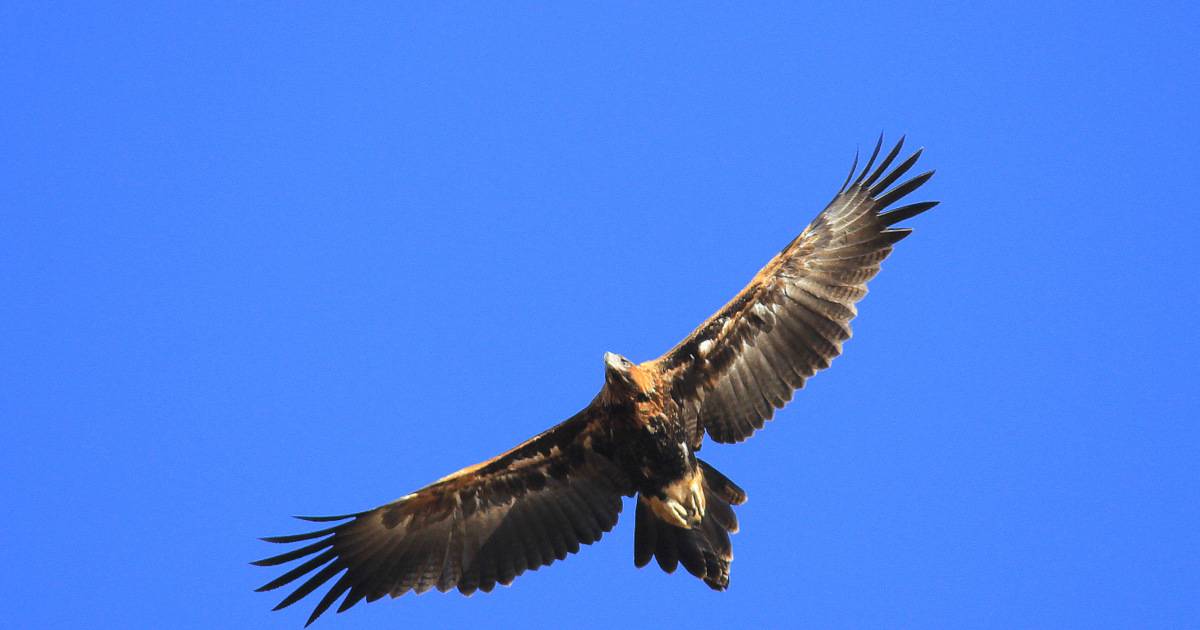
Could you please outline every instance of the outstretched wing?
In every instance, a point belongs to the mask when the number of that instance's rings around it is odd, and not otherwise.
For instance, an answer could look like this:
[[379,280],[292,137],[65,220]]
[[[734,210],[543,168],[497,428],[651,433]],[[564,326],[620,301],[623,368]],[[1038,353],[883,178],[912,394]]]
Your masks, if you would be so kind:
[[279,603],[276,610],[290,605],[341,574],[317,605],[307,623],[312,622],[344,594],[338,613],[362,600],[373,601],[390,594],[394,598],[411,590],[419,594],[433,587],[443,592],[456,587],[464,594],[492,590],[496,583],[507,585],[519,574],[551,563],[595,541],[616,524],[623,495],[631,493],[628,481],[609,459],[592,449],[604,437],[603,417],[590,408],[494,459],[459,471],[398,500],[363,513],[333,517],[300,517],[315,522],[346,521],[319,531],[264,539],[276,543],[306,542],[305,546],[253,563],[267,567],[305,558],[304,562],[257,590],[273,590],[307,576],[306,580]]
[[884,210],[925,183],[934,173],[929,171],[887,190],[917,162],[921,149],[889,170],[903,146],[903,137],[872,171],[882,145],[881,136],[868,162],[855,179],[857,157],[844,185],[831,202],[798,237],[773,258],[736,297],[669,352],[653,362],[677,401],[683,404],[693,448],[699,447],[705,430],[717,443],[743,441],[791,399],[793,392],[841,353],[843,342],[851,337],[850,321],[856,314],[855,304],[867,293],[866,282],[876,275],[895,243],[907,236],[911,229],[890,227],[935,206],[937,202],[922,202]]

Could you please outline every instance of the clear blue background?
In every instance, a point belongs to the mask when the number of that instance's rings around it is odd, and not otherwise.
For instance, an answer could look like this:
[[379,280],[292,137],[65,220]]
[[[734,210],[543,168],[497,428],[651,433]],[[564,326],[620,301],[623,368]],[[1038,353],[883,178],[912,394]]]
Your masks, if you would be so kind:
[[272,614],[278,596],[251,592],[277,573],[246,564],[278,549],[254,538],[304,529],[287,514],[354,512],[393,499],[451,470],[493,455],[578,410],[599,388],[606,349],[644,360],[659,355],[726,300],[831,198],[857,147],[868,147],[881,129],[928,147],[923,163],[939,170],[923,196],[943,200],[888,262],[864,303],[846,354],[748,444],[706,447],[703,454],[747,489],[730,591],[718,595],[690,576],[633,569],[629,518],[596,546],[488,596],[428,595],[366,605],[319,622],[329,628],[555,625],[607,628],[665,623],[685,627],[1175,627],[1200,625],[1200,436],[1197,397],[1197,208],[1198,12],[1190,3],[896,7],[798,3],[741,5],[477,4],[170,8],[5,3],[0,12],[0,322],[3,527],[0,627],[299,628],[314,601]]

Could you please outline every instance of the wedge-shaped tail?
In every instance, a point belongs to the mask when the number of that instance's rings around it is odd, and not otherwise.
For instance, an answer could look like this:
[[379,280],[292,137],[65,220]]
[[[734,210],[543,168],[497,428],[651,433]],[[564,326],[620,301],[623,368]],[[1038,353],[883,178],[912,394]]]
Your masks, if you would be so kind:
[[738,521],[731,506],[743,504],[747,497],[743,490],[706,462],[698,460],[703,472],[706,507],[705,516],[698,527],[691,529],[682,528],[667,522],[656,515],[646,500],[639,496],[636,511],[634,562],[639,568],[648,564],[652,557],[657,559],[659,565],[666,573],[673,573],[679,564],[714,590],[726,590],[730,579],[730,565],[733,558],[730,534],[738,532]]

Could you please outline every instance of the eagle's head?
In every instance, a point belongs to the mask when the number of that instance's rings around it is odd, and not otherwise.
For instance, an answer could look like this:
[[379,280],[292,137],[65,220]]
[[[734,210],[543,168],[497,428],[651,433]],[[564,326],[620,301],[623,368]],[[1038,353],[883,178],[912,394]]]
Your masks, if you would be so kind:
[[644,399],[651,388],[649,376],[636,364],[616,353],[606,352],[604,356],[606,382],[608,389],[623,393],[635,399]]
[[624,356],[607,351],[604,355],[604,359],[606,375],[606,381],[610,383],[616,383],[632,385],[633,381],[633,372],[637,367]]

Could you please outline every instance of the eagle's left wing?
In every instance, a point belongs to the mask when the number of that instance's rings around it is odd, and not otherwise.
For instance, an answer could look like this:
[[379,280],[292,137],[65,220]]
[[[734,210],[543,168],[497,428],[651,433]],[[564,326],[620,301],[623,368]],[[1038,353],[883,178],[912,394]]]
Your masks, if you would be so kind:
[[920,202],[884,211],[927,181],[933,174],[932,170],[887,190],[917,162],[920,150],[888,172],[903,144],[903,137],[873,171],[882,143],[882,136],[868,162],[855,180],[857,160],[840,192],[804,231],[767,264],[738,295],[667,354],[649,363],[684,410],[693,449],[699,447],[705,431],[717,442],[740,442],[760,428],[814,373],[829,366],[851,334],[850,321],[856,314],[855,304],[867,293],[866,282],[876,275],[895,243],[907,236],[911,229],[890,227],[933,207],[937,202]]
[[598,539],[616,524],[623,496],[632,492],[627,479],[614,463],[593,448],[607,430],[602,413],[590,407],[570,419],[495,458],[461,470],[396,501],[362,513],[333,517],[300,517],[315,522],[346,521],[311,533],[263,539],[275,543],[315,542],[253,564],[267,567],[303,559],[302,563],[257,590],[272,590],[304,577],[308,578],[278,604],[277,609],[290,605],[341,574],[318,603],[307,623],[314,621],[345,593],[338,613],[364,599],[368,601],[436,588],[443,591],[455,588],[465,594],[509,584],[517,575],[561,559]]

